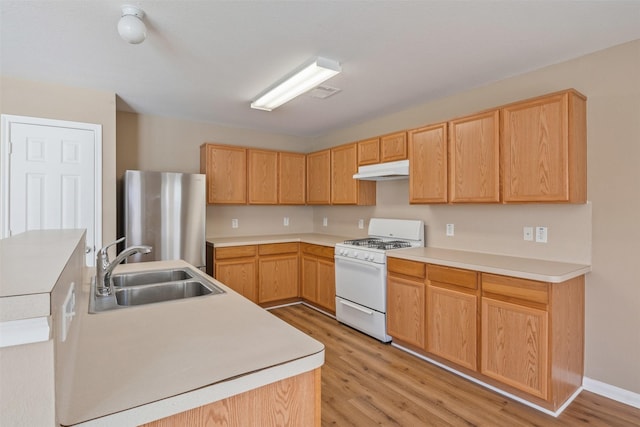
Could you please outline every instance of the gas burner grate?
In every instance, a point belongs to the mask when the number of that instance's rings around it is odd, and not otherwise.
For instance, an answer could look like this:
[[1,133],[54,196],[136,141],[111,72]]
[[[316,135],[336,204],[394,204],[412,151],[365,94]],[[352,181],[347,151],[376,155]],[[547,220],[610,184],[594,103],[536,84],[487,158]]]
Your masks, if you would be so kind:
[[378,238],[365,238],[361,239],[348,240],[343,243],[345,244],[360,247],[364,247],[368,248],[385,250],[405,248],[411,247],[411,244],[408,242],[399,240],[389,241],[384,241]]
[[347,240],[344,243],[344,244],[362,247],[376,248],[378,244],[382,243],[382,240],[378,238],[361,238],[363,239],[359,239]]

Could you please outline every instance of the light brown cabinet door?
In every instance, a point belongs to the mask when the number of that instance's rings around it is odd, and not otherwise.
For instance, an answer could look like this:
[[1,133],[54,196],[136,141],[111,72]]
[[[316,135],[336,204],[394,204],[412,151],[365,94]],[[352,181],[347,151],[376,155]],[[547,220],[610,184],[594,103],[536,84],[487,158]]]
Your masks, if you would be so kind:
[[410,203],[447,203],[447,123],[441,124],[415,129],[408,132],[409,159],[410,163],[409,186],[409,195]]
[[249,204],[278,204],[278,199],[277,189],[278,187],[278,153],[274,151],[248,149],[248,198]]
[[304,154],[284,152],[278,152],[278,202],[281,204],[288,204],[292,205],[305,204],[306,174],[306,157]]
[[405,131],[382,136],[380,139],[380,162],[387,162],[407,159],[407,134]]
[[331,150],[324,150],[317,152],[308,154],[306,157],[307,164],[306,171],[307,175],[306,184],[307,191],[306,194],[307,204],[329,205],[331,202]]
[[506,106],[502,110],[502,138],[501,142],[503,179],[503,198],[505,202],[565,202],[584,203],[586,199],[586,98],[572,90]]
[[482,301],[481,364],[481,373],[516,388],[544,399],[548,399],[548,313],[543,310],[499,300],[483,297]]
[[497,110],[454,120],[449,123],[450,137],[448,156],[449,156],[449,201],[453,203],[495,203],[500,201],[499,164],[499,110]]
[[321,306],[329,310],[330,312],[335,313],[336,308],[335,303],[336,294],[335,287],[335,270],[334,261],[325,259],[319,258],[317,262],[317,298],[316,302]]
[[427,289],[427,351],[444,358],[459,365],[472,370],[477,370],[477,296],[470,294],[434,286],[428,284]]
[[366,181],[354,180],[353,175],[358,171],[357,148],[357,143],[352,143],[331,149],[331,204],[344,205],[375,205],[376,195],[376,186],[375,181]]
[[301,278],[302,282],[300,287],[301,291],[301,296],[302,298],[312,302],[317,302],[317,287],[318,267],[318,263],[316,257],[302,254],[301,266],[302,270]]
[[258,303],[257,282],[257,263],[256,259],[237,259],[235,260],[216,261],[215,266],[215,278],[235,291],[252,301]]
[[299,262],[297,253],[294,255],[289,255],[262,257],[259,258],[259,302],[262,303],[298,297],[298,266]]
[[387,286],[387,333],[394,338],[423,349],[425,348],[425,284],[422,282],[414,281],[388,275]]
[[357,143],[357,150],[358,166],[374,164],[380,163],[380,142],[379,138],[373,138],[367,140],[361,141]]
[[357,204],[357,187],[358,181],[352,178],[357,171],[358,166],[357,155],[357,144],[350,144],[331,149],[331,200],[332,204]]
[[247,200],[247,158],[246,149],[236,147],[211,144],[203,144],[201,147],[201,173],[206,174],[207,188],[207,204],[246,204]]

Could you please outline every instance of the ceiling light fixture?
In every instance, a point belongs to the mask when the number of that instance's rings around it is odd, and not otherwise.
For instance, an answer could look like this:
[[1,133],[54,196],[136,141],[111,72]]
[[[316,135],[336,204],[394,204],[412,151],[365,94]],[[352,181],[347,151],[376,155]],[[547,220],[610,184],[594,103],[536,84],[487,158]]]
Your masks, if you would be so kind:
[[120,35],[124,40],[131,44],[138,44],[143,42],[146,37],[146,26],[142,20],[145,15],[144,11],[137,7],[129,5],[124,5],[122,8],[122,15],[117,27]]
[[317,57],[312,63],[305,66],[300,70],[276,85],[260,96],[258,99],[251,103],[251,108],[270,111],[278,107],[296,97],[314,88],[342,71],[339,62],[327,58]]

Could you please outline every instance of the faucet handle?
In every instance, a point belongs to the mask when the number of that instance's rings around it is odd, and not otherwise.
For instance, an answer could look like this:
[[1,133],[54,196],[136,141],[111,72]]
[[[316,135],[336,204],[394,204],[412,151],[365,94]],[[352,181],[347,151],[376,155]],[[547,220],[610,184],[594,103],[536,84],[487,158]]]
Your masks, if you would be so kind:
[[109,261],[108,252],[108,248],[109,248],[124,241],[126,237],[123,236],[115,241],[110,243],[99,250],[97,254],[97,264],[102,266],[105,267],[108,265]]

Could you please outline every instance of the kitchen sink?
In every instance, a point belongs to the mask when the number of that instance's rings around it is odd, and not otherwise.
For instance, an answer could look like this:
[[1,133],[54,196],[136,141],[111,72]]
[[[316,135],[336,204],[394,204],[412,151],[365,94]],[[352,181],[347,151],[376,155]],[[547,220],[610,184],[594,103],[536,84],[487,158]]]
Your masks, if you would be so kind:
[[163,270],[154,270],[115,274],[112,277],[113,285],[117,287],[126,287],[171,282],[189,279],[193,279],[193,275],[186,269],[167,269]]
[[[189,298],[212,294],[215,291],[198,281],[180,281],[180,282],[156,284],[143,286],[129,287],[115,290],[116,303],[120,306],[128,306],[149,304],[172,300]],[[216,293],[220,293],[221,289],[218,288]]]
[[102,296],[95,296],[95,277],[91,284],[91,295],[89,307],[89,313],[97,313],[114,310],[178,300],[223,294],[226,292],[216,285],[204,275],[188,268],[170,269],[130,272],[112,275],[113,285],[112,295]]

